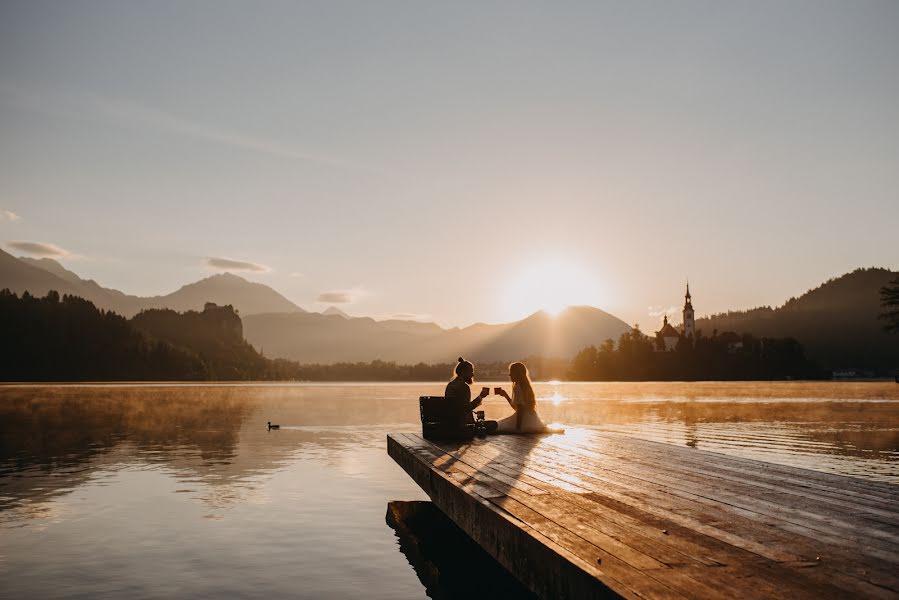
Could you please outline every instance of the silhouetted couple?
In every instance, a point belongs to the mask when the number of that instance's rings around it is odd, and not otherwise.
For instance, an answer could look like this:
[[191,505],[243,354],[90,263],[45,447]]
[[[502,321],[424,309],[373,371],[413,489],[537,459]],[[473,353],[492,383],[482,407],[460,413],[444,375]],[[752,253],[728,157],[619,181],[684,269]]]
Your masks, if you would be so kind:
[[[500,387],[494,388],[494,392],[507,400],[515,413],[499,421],[484,421],[487,433],[533,433],[546,431],[546,426],[537,413],[535,395],[526,366],[522,363],[518,362],[510,364],[509,376],[513,384],[512,396]],[[473,412],[490,392],[490,388],[484,386],[478,395],[472,400],[471,386],[474,382],[474,367],[472,363],[460,357],[454,371],[455,377],[448,384],[445,391],[445,399],[450,404],[452,412],[457,415],[462,426],[475,424]]]

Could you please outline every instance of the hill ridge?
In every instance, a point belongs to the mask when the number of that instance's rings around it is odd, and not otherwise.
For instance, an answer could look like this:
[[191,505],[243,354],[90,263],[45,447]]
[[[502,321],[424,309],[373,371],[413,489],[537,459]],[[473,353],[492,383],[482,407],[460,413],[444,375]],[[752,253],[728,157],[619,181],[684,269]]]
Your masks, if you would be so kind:
[[871,267],[858,269],[830,279],[796,297],[792,297],[778,307],[763,306],[744,310],[723,312],[698,319],[695,326],[709,336],[716,330],[749,333],[761,337],[793,337],[802,343],[809,357],[815,359],[827,370],[861,367],[885,373],[899,365],[899,336],[884,331],[882,322],[878,317],[880,313],[879,289],[899,274],[886,268]]

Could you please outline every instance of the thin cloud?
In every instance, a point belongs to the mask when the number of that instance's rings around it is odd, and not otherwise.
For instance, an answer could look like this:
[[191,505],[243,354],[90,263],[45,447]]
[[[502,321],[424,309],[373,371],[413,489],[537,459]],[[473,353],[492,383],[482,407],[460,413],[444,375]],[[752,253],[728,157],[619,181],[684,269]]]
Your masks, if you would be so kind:
[[348,290],[338,290],[322,292],[317,299],[317,303],[334,304],[349,304],[355,302],[361,297],[368,295],[368,293],[363,287],[359,286]]
[[145,128],[282,158],[314,162],[340,168],[370,173],[387,177],[397,177],[384,169],[342,156],[316,150],[307,149],[268,138],[245,133],[195,121],[124,99],[60,89],[44,90],[33,89],[13,82],[0,80],[0,98],[19,106],[45,114],[68,117],[90,117],[113,121],[124,126]]
[[75,255],[69,251],[53,244],[38,242],[16,241],[7,242],[8,247],[33,256],[44,258],[70,258]]
[[220,257],[206,257],[205,264],[210,267],[217,269],[222,269],[230,271],[237,271],[260,272],[266,273],[271,271],[270,267],[256,263]]
[[337,304],[348,304],[354,302],[356,298],[354,295],[348,292],[334,291],[330,292],[324,292],[319,295],[316,301],[320,303]]
[[680,307],[676,306],[662,307],[664,306],[649,306],[648,309],[648,316],[657,318],[665,315],[672,314],[676,314],[680,311]]
[[303,274],[299,272],[291,272],[289,275],[290,278],[299,278],[303,277]]
[[6,210],[0,210],[0,221],[6,221],[13,222],[21,220],[21,216],[12,211]]

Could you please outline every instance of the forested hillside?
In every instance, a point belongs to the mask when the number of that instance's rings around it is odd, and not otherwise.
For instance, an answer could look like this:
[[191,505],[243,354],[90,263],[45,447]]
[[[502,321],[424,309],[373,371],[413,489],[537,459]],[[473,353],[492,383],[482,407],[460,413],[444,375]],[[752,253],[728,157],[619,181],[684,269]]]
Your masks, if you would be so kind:
[[715,330],[751,334],[758,337],[794,338],[801,342],[809,357],[815,360],[825,369],[852,368],[870,369],[883,374],[889,373],[899,365],[899,335],[889,333],[884,330],[884,321],[878,318],[881,312],[879,289],[899,274],[886,269],[872,268],[857,270],[826,282],[820,286],[788,301],[780,308],[762,307],[744,311],[733,311],[697,320],[697,328],[710,337]]

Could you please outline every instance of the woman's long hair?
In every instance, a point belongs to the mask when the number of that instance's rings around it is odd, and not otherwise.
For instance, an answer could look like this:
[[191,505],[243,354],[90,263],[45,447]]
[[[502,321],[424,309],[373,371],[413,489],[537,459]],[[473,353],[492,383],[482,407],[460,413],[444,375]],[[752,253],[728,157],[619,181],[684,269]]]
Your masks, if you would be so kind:
[[518,385],[521,393],[523,395],[524,403],[531,408],[536,408],[536,398],[526,365],[520,362],[515,362],[510,365],[510,377],[514,384]]

